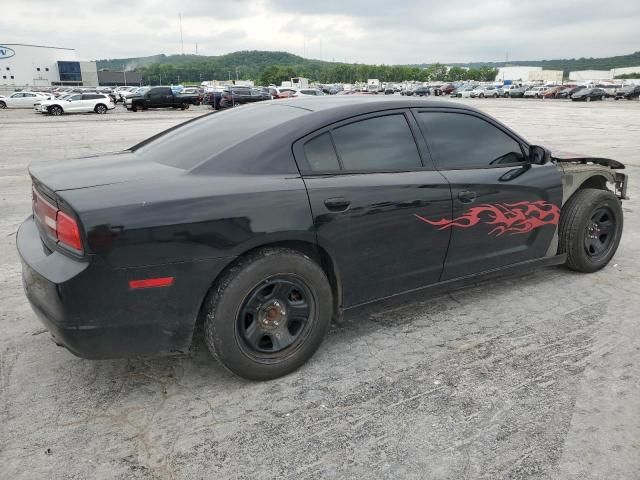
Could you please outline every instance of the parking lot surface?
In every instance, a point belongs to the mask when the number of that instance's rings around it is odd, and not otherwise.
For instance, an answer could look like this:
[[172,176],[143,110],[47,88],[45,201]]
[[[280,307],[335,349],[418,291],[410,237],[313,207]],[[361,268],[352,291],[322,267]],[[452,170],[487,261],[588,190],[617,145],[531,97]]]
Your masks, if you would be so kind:
[[[0,477],[13,479],[158,478],[263,478],[604,479],[640,479],[640,158],[640,102],[595,102],[584,104],[560,101],[489,99],[485,100],[443,100],[475,105],[508,124],[530,141],[562,150],[614,158],[627,164],[630,200],[624,203],[625,229],[619,251],[609,266],[594,275],[577,274],[556,266],[434,297],[415,295],[353,311],[342,326],[334,326],[318,353],[296,373],[275,381],[254,384],[232,376],[212,359],[198,334],[191,352],[181,355],[106,361],[85,361],[54,345],[31,310],[22,292],[20,267],[14,233],[31,210],[27,164],[34,161],[58,162],[81,155],[122,149],[175,124],[208,111],[204,106],[184,111],[125,112],[120,106],[112,114],[48,117],[21,110],[0,110],[0,287]],[[215,131],[202,142],[216,142]]]

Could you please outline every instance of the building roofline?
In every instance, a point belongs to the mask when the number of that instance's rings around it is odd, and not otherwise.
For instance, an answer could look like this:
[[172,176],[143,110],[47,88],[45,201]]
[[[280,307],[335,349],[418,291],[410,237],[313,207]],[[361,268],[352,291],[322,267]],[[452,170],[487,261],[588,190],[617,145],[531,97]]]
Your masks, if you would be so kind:
[[1,43],[0,41],[0,46],[5,46],[9,47],[14,46],[24,46],[31,47],[46,48],[64,50],[75,51],[75,49],[73,48],[58,47],[41,45],[25,44],[15,43],[17,44],[5,43]]

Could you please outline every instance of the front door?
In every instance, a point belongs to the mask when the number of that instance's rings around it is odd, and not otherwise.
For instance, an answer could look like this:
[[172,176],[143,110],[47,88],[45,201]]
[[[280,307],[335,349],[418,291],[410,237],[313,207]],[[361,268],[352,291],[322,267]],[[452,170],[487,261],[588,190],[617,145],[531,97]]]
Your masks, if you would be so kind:
[[441,280],[457,278],[555,254],[552,242],[559,222],[562,199],[561,175],[554,164],[534,165],[528,161],[528,148],[523,141],[493,120],[471,112],[424,110],[418,110],[415,115],[423,131],[437,167],[451,184],[454,214],[450,217],[437,217],[426,213],[423,217],[425,230],[451,231],[451,241]]
[[429,158],[421,158],[416,142],[425,147],[411,113],[398,110],[355,118],[315,133],[295,144],[294,151],[307,188],[319,245],[326,250],[334,260],[343,289],[343,306],[347,307],[437,282],[440,278],[450,233],[426,228],[417,215],[427,213],[438,218],[451,216],[451,196],[448,182],[433,166]]

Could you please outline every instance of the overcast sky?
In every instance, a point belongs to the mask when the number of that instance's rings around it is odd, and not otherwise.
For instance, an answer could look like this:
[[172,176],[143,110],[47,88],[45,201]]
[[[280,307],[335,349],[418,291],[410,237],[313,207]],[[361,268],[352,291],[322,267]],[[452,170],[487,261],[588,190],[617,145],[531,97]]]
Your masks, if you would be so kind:
[[83,59],[112,58],[181,53],[178,13],[182,14],[184,53],[195,53],[196,43],[200,54],[215,55],[241,50],[282,50],[312,58],[352,62],[389,64],[482,61],[503,61],[508,51],[510,60],[525,60],[619,55],[640,50],[640,0],[610,3],[602,0],[355,0],[162,0],[107,1],[101,0],[2,0],[0,19],[0,43],[25,43],[75,48]]

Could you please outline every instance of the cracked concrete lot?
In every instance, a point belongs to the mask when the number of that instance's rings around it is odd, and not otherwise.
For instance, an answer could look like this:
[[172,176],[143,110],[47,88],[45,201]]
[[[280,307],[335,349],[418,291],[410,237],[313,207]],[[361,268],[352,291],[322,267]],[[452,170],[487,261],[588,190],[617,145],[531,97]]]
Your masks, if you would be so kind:
[[198,333],[191,351],[183,355],[103,361],[85,361],[54,345],[31,310],[22,292],[20,263],[15,246],[15,231],[30,211],[30,182],[25,167],[32,161],[62,162],[78,155],[123,149],[161,130],[207,111],[204,107],[183,111],[124,112],[121,107],[109,114],[48,117],[21,110],[0,110],[0,296],[0,477],[8,479],[221,479],[225,478],[554,479],[640,479],[640,102],[610,101],[579,104],[560,101],[489,99],[460,101],[476,105],[514,128],[531,142],[565,150],[614,158],[627,164],[630,200],[624,202],[625,228],[620,248],[610,265],[594,275],[577,274],[556,266],[434,297],[416,295],[353,311],[343,326],[334,326],[317,354],[298,372],[276,381],[253,383],[231,376],[210,357]]

